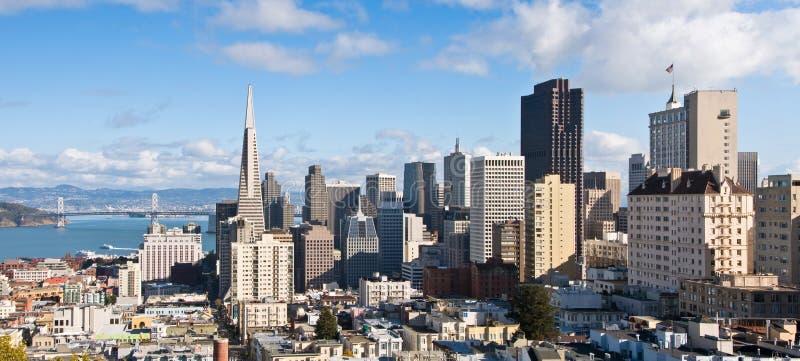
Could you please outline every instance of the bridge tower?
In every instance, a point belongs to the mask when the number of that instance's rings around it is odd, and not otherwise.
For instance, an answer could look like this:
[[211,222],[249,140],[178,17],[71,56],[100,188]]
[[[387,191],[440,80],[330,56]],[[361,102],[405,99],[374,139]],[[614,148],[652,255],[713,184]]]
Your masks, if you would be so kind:
[[153,193],[151,199],[151,224],[157,224],[158,222],[158,202],[159,202],[157,193]]
[[64,202],[63,197],[58,197],[57,200],[57,210],[56,215],[57,219],[56,228],[64,228],[66,223],[66,219],[64,207]]

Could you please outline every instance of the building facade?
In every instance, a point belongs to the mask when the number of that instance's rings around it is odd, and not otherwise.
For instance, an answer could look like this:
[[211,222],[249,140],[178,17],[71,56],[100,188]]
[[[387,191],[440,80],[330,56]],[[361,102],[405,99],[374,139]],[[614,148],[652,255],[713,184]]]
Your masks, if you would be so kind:
[[580,255],[584,231],[583,219],[584,215],[583,188],[584,160],[583,154],[584,94],[581,88],[570,88],[569,80],[560,78],[551,80],[535,85],[533,94],[521,97],[521,153],[525,158],[525,181],[532,183],[548,174],[558,174],[562,183],[574,184],[577,191],[574,196],[575,251]]
[[347,228],[347,234],[345,238],[342,251],[343,273],[343,277],[344,283],[341,287],[358,287],[360,278],[369,277],[380,267],[379,244],[379,239],[375,227],[373,218],[366,216],[360,212],[356,216],[350,217]]
[[266,172],[261,185],[262,187],[262,192],[264,213],[265,225],[265,229],[280,228],[280,223],[278,220],[277,215],[273,213],[273,209],[272,205],[281,201],[281,186],[278,182],[274,173],[275,172]]
[[325,226],[318,225],[303,224],[292,229],[295,245],[295,289],[299,294],[311,289],[316,290],[322,290],[323,285],[336,281],[336,276],[334,273],[334,237]]
[[743,188],[735,184],[731,178],[722,178],[720,166],[713,170],[685,171],[675,168],[664,170],[649,177],[642,186],[628,194],[629,222],[629,284],[673,291],[678,289],[680,279],[708,278],[718,274],[748,274],[753,272],[753,195]]
[[755,224],[755,271],[761,273],[769,273],[778,275],[780,282],[795,285],[800,284],[800,229],[797,225],[800,220],[800,208],[798,204],[798,196],[800,192],[800,174],[789,174],[785,175],[769,175],[756,191],[755,204],[756,215]]
[[406,212],[415,214],[423,217],[426,224],[431,228],[431,222],[430,215],[437,206],[436,195],[436,168],[435,163],[419,162],[413,162],[404,164],[403,199]]
[[524,282],[525,266],[525,234],[523,221],[516,220],[497,223],[493,224],[492,231],[493,235],[492,240],[493,245],[492,250],[493,258],[498,259],[503,263],[514,264],[520,271],[520,282]]
[[203,258],[202,247],[202,235],[198,233],[185,233],[181,228],[173,228],[168,230],[160,224],[153,224],[148,227],[148,233],[144,235],[144,242],[140,245],[139,254],[139,260],[142,270],[142,281],[163,280],[170,279],[171,268],[178,263],[186,263],[195,264]]
[[341,181],[326,185],[328,198],[328,216],[327,225],[330,232],[334,235],[335,245],[339,245],[342,235],[342,231],[349,217],[355,215],[359,206],[359,201],[361,190],[360,184],[351,184]]
[[584,263],[587,268],[601,268],[615,266],[626,266],[628,263],[628,239],[627,234],[619,232],[613,232],[611,233],[604,233],[602,238],[594,238],[585,240],[584,245],[585,249],[584,256]]
[[531,189],[527,192],[525,221],[526,243],[526,280],[538,279],[553,272],[570,275],[577,276],[577,260],[574,236],[574,201],[575,185],[570,183],[562,183],[559,175],[554,174],[545,176],[529,185]]
[[628,162],[628,190],[629,192],[638,187],[644,182],[648,175],[649,166],[647,156],[640,153],[630,155]]
[[129,261],[125,264],[119,266],[118,273],[118,295],[120,299],[127,298],[135,299],[137,304],[141,303],[142,291],[141,283],[142,283],[140,264]]
[[459,139],[457,137],[454,152],[444,157],[444,161],[443,166],[445,193],[447,193],[443,198],[447,201],[441,206],[461,207],[459,208],[470,207],[470,165],[471,157],[461,152],[460,149]]
[[216,204],[216,233],[215,237],[216,243],[216,252],[218,259],[217,268],[217,272],[219,276],[219,288],[220,288],[218,297],[222,297],[227,290],[230,284],[230,231],[228,228],[228,219],[236,216],[238,212],[238,200],[224,200]]
[[739,275],[725,276],[715,280],[700,279],[680,281],[679,301],[680,313],[685,316],[694,316],[732,318],[758,318],[777,319],[796,318],[800,317],[800,288],[781,286],[776,275]]
[[755,194],[758,183],[758,165],[759,161],[757,152],[738,152],[738,174],[736,181],[747,190]]
[[363,307],[377,307],[383,302],[392,302],[396,301],[409,300],[414,292],[409,281],[399,280],[391,280],[386,276],[382,276],[379,274],[375,274],[371,277],[362,277],[359,281],[359,305]]
[[404,214],[404,210],[402,202],[395,201],[391,202],[382,202],[377,211],[377,234],[380,240],[379,246],[380,260],[380,272],[385,275],[392,276],[396,276],[400,274],[403,261],[404,244],[403,240]]
[[302,211],[302,216],[303,222],[307,222],[312,224],[327,225],[328,221],[328,207],[329,199],[324,175],[322,174],[321,165],[312,165],[308,167],[308,173],[305,178],[305,202]]
[[584,173],[584,183],[585,235],[585,239],[601,237],[604,231],[613,231],[617,228],[615,225],[621,203],[621,174],[617,172],[611,172],[603,171],[601,172],[588,172]]
[[[391,201],[396,201],[397,185],[396,176],[382,173],[377,173],[375,174],[367,175],[365,184],[367,201],[377,210],[380,206],[382,201],[388,197]],[[374,217],[378,215],[366,213],[366,215]],[[364,210],[368,207],[363,207],[362,210]]]
[[457,268],[463,267],[469,262],[470,256],[470,244],[469,231],[470,225],[469,216],[470,210],[467,208],[451,208],[444,212],[442,243],[445,250],[445,264],[449,267]]
[[234,234],[231,245],[231,267],[232,271],[229,301],[234,304],[241,302],[270,300],[271,301],[290,301],[294,293],[294,245],[291,235],[278,230],[257,233],[253,232],[255,228],[250,221],[238,215],[232,222],[231,228]]
[[483,263],[492,257],[492,225],[499,222],[524,219],[525,185],[524,173],[525,169],[525,158],[508,154],[500,154],[493,156],[483,156],[473,158],[471,164],[471,185],[470,230],[470,261]]

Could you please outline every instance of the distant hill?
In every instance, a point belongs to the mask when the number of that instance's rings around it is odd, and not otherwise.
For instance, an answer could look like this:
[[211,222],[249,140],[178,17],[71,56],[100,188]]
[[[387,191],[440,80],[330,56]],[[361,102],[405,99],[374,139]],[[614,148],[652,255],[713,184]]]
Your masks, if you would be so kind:
[[34,226],[45,225],[51,225],[56,223],[56,218],[52,216],[35,216],[38,214],[47,214],[47,212],[18,204],[1,202],[0,205],[0,227]]
[[[213,210],[216,203],[224,199],[237,199],[238,190],[233,188],[184,189],[180,188],[157,190],[124,190],[103,188],[91,190],[84,189],[69,185],[59,185],[55,187],[36,188],[32,187],[16,187],[0,188],[0,202],[19,204],[52,212],[56,209],[58,197],[64,197],[65,211],[132,210],[146,210],[150,209],[152,193],[157,193],[159,198],[159,209],[164,210],[189,210],[206,211]],[[302,193],[291,193],[292,202],[297,204],[304,202]]]

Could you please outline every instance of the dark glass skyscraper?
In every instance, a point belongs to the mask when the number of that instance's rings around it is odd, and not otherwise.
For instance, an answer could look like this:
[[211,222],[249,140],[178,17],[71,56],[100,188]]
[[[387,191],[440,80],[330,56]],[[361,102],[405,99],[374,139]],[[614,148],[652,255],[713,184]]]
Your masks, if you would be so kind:
[[425,223],[429,229],[434,229],[431,220],[431,215],[436,211],[437,203],[435,198],[436,178],[436,168],[435,163],[419,162],[405,163],[404,170],[403,192],[404,206],[406,212],[422,216]]
[[[583,152],[584,94],[581,88],[570,89],[568,79],[558,78],[535,85],[533,94],[521,97],[521,155],[525,157],[525,181],[529,184],[547,174],[559,174],[562,182],[575,184],[577,190],[583,189]],[[575,229],[576,249],[578,257],[582,255],[583,227],[583,192],[577,191],[575,197],[576,231]]]

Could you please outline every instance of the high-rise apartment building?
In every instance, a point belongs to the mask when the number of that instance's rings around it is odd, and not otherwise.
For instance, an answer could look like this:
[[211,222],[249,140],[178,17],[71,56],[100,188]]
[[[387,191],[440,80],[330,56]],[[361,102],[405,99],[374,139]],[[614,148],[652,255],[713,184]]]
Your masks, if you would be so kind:
[[281,186],[277,181],[275,174],[272,172],[266,172],[264,179],[261,184],[262,188],[263,205],[264,209],[265,229],[280,228],[277,221],[277,215],[272,213],[272,205],[281,201]]
[[203,259],[201,233],[186,233],[180,228],[167,229],[162,224],[151,224],[148,228],[148,232],[144,236],[144,240],[139,249],[139,263],[142,270],[141,281],[169,280],[171,269],[176,263],[188,263],[193,264]]
[[662,170],[648,178],[642,186],[635,189],[628,196],[629,226],[629,246],[628,279],[630,285],[672,290],[678,290],[680,279],[693,279],[710,278],[720,274],[748,274],[753,272],[753,254],[752,231],[754,221],[753,204],[753,195],[727,177],[723,177],[721,166],[713,170],[685,171],[675,168]]
[[615,222],[618,211],[621,205],[621,177],[620,173],[614,172],[588,172],[584,174],[584,180],[585,224],[585,239],[596,238],[601,238],[604,232],[616,230]]
[[646,155],[639,153],[631,155],[628,161],[628,183],[629,181],[628,192],[629,192],[641,185],[644,182],[648,175],[649,164]]
[[[521,153],[525,158],[525,182],[532,183],[548,174],[560,174],[560,182],[574,184],[577,190],[583,190],[583,177],[584,163],[583,154],[584,94],[581,88],[570,88],[569,80],[561,78],[551,80],[535,85],[533,94],[521,97]],[[584,228],[583,192],[579,191],[575,193],[575,247],[580,257]]]
[[380,265],[379,250],[379,239],[376,232],[373,218],[366,216],[359,210],[356,216],[350,217],[347,228],[347,234],[344,240],[342,252],[343,259],[344,287],[351,287],[355,288],[359,286],[359,279],[363,277],[368,277],[378,270]]
[[140,264],[129,261],[125,264],[118,267],[118,295],[121,303],[128,303],[121,300],[125,298],[131,299],[132,303],[140,304],[142,300],[141,283],[142,281]]
[[499,154],[494,156],[484,156],[472,158],[470,175],[471,183],[470,192],[471,204],[469,217],[470,221],[470,261],[484,263],[492,257],[492,224],[500,222],[504,222],[508,220],[522,220],[524,216],[525,177],[525,159],[521,156],[513,156],[509,154]]
[[302,210],[303,222],[307,222],[312,224],[327,225],[328,219],[328,205],[329,201],[325,182],[325,178],[321,170],[321,165],[311,165],[308,169],[308,174],[305,178],[305,202]]
[[406,163],[404,167],[404,179],[403,196],[406,212],[413,213],[424,217],[426,223],[430,228],[430,214],[437,205],[435,197],[436,193],[436,170],[435,163],[416,162]]
[[574,229],[575,215],[574,198],[573,194],[576,190],[575,185],[570,183],[562,183],[559,175],[547,175],[531,184],[527,193],[524,231],[526,235],[525,263],[527,273],[524,279],[529,280],[538,279],[553,272],[577,277],[577,264]]
[[231,286],[229,291],[230,301],[234,304],[241,302],[270,300],[287,302],[291,300],[294,293],[294,246],[291,234],[278,230],[272,230],[268,232],[253,232],[256,228],[252,222],[240,215],[231,220],[232,241],[231,246]]
[[681,107],[676,98],[673,85],[672,97],[667,101],[666,110],[649,114],[650,140],[650,160],[652,168],[709,169],[717,165],[721,167],[723,176],[734,178],[738,176],[737,127],[737,92],[733,90],[708,90],[692,91],[684,96],[684,105]]
[[361,190],[361,186],[357,184],[349,184],[342,181],[337,181],[336,183],[327,185],[328,203],[328,219],[327,224],[329,229],[334,236],[335,240],[335,245],[339,246],[343,231],[342,231],[349,217],[355,215],[359,206],[359,201]]
[[334,258],[333,254],[334,246],[334,239],[333,235],[325,226],[304,224],[292,228],[295,245],[295,288],[297,293],[302,293],[310,289],[321,290],[324,285],[336,281],[334,270]]
[[524,222],[518,220],[502,222],[493,224],[493,258],[500,260],[504,263],[513,264],[518,267],[520,278],[520,282],[524,282],[525,266],[525,245]]
[[[369,202],[377,210],[380,206],[380,202],[388,198],[395,202],[397,195],[397,185],[396,176],[382,173],[375,173],[377,174],[367,175],[365,184],[366,192],[366,196]],[[376,214],[370,214],[365,211],[366,207],[362,207],[362,211],[364,211],[367,216],[376,216]]]
[[444,182],[447,194],[444,198],[448,200],[446,206],[457,207],[470,207],[470,165],[471,157],[461,152],[459,141],[457,137],[454,151],[449,155],[444,157],[443,171],[444,175]]
[[738,152],[738,175],[736,181],[742,186],[750,192],[755,193],[758,185],[758,152]]
[[377,211],[377,234],[379,239],[380,269],[380,273],[390,276],[399,276],[401,269],[401,265],[404,261],[403,255],[404,247],[403,239],[404,219],[404,210],[402,202],[398,201],[390,202],[382,202]]
[[770,175],[762,182],[762,186],[757,189],[755,199],[755,271],[759,273],[771,273],[779,276],[780,282],[795,285],[800,285],[800,229],[797,225],[800,221],[800,207],[798,203],[800,196],[800,174],[788,174],[784,175]]

